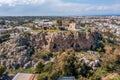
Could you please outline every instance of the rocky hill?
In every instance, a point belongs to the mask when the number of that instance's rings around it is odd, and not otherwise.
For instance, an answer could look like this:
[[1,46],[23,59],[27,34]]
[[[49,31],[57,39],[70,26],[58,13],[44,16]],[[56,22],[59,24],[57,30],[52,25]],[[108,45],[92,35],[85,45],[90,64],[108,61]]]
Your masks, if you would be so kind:
[[25,41],[21,41],[23,40],[27,40],[24,42],[30,43],[30,45],[31,45],[38,49],[42,49],[48,51],[63,51],[69,48],[73,48],[75,50],[86,50],[93,49],[93,51],[96,47],[98,43],[99,45],[99,40],[101,37],[101,35],[99,33],[95,32],[90,32],[92,33],[88,32],[46,32],[42,33],[38,33],[37,35],[26,37],[22,36],[24,37],[20,37],[21,43]]
[[100,41],[101,35],[97,32],[71,32],[68,31],[64,32],[43,32],[35,34],[24,33],[22,34],[18,37],[5,42],[1,44],[0,45],[0,64],[1,64],[7,68],[9,69],[11,68],[16,69],[21,67],[25,69],[28,68],[29,68],[37,64],[38,60],[36,59],[30,59],[30,56],[34,54],[34,52],[36,49],[48,51],[52,52],[65,51],[67,49],[72,48],[77,51],[82,50],[92,50],[96,49],[99,44],[99,39]]

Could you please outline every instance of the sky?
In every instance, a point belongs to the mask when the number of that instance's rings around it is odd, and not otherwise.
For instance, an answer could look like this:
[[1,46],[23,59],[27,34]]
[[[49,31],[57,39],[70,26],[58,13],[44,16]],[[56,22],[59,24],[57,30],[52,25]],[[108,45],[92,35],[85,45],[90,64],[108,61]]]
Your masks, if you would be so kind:
[[75,16],[96,15],[120,15],[120,0],[0,0],[0,16]]

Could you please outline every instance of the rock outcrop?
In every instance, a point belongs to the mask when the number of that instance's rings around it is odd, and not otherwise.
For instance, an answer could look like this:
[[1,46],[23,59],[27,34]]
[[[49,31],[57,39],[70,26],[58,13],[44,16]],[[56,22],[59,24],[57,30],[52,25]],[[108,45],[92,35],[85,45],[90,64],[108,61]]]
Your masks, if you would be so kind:
[[91,61],[85,57],[82,58],[78,60],[81,62],[82,62],[88,67],[93,68],[91,69],[95,70],[99,67],[101,66],[101,61],[99,60],[93,60]]
[[44,32],[33,35],[34,34],[29,35],[31,34],[20,35],[18,38],[12,39],[1,44],[0,45],[0,64],[4,66],[9,69],[9,68],[13,68],[16,69],[20,67],[24,68],[25,69],[33,66],[38,63],[36,59],[30,60],[30,56],[33,54],[35,49],[39,49],[49,51],[64,51],[66,49],[72,48],[77,51],[82,50],[84,50],[95,49],[99,43],[99,38],[101,37],[99,33],[95,32],[90,33],[80,32],[71,32],[68,31],[64,32]]
[[32,43],[33,41],[32,46],[33,44],[36,48],[40,48],[48,51],[63,51],[67,49],[72,48],[75,50],[79,51],[80,50],[84,50],[95,49],[99,43],[99,39],[101,36],[99,33],[95,32],[89,33],[91,32],[57,32],[59,33],[53,32],[54,33],[47,32],[49,33],[43,33],[35,35],[33,39],[32,37]]

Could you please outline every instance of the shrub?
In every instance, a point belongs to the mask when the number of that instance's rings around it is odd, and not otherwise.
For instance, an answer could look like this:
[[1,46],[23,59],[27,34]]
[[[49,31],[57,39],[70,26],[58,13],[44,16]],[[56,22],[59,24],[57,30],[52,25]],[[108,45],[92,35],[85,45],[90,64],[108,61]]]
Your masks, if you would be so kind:
[[107,72],[105,68],[99,68],[92,74],[94,75],[90,76],[90,80],[101,80],[101,78],[107,74]]
[[52,71],[53,63],[49,62],[51,63],[46,64],[44,67],[44,71],[47,72],[51,72]]
[[24,32],[20,35],[24,35],[22,36],[27,37],[31,35],[29,32]]
[[58,79],[60,75],[58,74],[60,74],[59,71],[54,70],[50,73],[49,78],[51,80],[57,80]]
[[40,52],[41,51],[37,52],[39,57],[44,60],[49,60],[51,56],[52,58],[53,54],[50,52],[42,51]]
[[48,80],[48,74],[49,73],[45,72],[43,73],[42,73],[37,76],[37,80]]
[[40,61],[36,67],[35,71],[39,73],[41,73],[43,70],[44,65],[43,65]]
[[4,42],[5,41],[9,40],[10,34],[5,34],[1,36],[0,37],[0,43]]

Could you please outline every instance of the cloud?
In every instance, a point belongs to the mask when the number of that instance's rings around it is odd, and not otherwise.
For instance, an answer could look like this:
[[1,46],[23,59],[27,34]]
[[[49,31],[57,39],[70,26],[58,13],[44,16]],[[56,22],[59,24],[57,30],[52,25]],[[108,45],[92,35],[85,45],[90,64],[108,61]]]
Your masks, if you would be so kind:
[[46,2],[48,0],[0,0],[0,4],[3,5],[15,6],[20,5],[24,5],[37,4],[42,4]]
[[111,5],[101,5],[103,6],[99,5],[101,6],[94,5],[89,7],[84,10],[89,11],[109,11],[107,10],[116,11],[120,11],[120,4],[115,4]]
[[59,12],[66,14],[74,14],[72,15],[77,14],[90,14],[88,13],[93,11],[95,14],[96,10],[99,14],[99,12],[102,13],[100,12],[106,13],[113,12],[111,13],[115,12],[113,13],[119,12],[120,14],[120,4],[114,4],[110,5],[106,4],[107,5],[103,4],[105,5],[99,5],[93,4],[95,5],[91,4],[75,3],[68,2],[66,3],[59,0],[59,3],[54,4],[53,3],[51,7],[56,11]]
[[120,13],[120,4],[116,4],[108,5],[106,4],[102,5],[102,4],[100,5],[84,3],[67,2],[65,2],[62,0],[0,0],[0,13],[1,11],[0,15],[4,14],[4,13],[8,14],[7,13],[9,14],[10,13],[14,15],[74,15],[87,14],[91,14],[91,13],[93,14],[97,12],[98,13],[111,13],[109,12],[114,13],[112,12],[116,13]]

